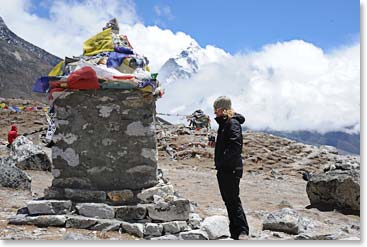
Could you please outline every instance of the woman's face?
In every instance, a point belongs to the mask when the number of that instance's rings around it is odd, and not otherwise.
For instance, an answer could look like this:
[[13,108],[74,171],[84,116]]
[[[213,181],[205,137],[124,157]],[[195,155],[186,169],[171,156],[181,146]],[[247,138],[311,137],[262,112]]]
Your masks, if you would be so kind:
[[219,117],[223,116],[223,109],[221,108],[216,108],[218,109],[214,109],[214,114],[217,116],[215,117]]

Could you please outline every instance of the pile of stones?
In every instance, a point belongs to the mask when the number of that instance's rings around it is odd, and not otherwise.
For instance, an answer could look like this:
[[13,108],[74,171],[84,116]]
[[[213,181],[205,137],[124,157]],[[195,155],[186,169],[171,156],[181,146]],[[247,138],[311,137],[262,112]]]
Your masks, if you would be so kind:
[[[46,227],[50,226],[83,229],[98,231],[114,231],[125,232],[135,236],[141,239],[162,240],[203,240],[228,238],[229,234],[228,221],[226,217],[222,216],[212,216],[203,220],[195,211],[194,206],[189,200],[179,197],[170,184],[161,176],[157,185],[153,187],[143,190],[137,195],[139,203],[132,205],[111,205],[111,203],[79,202],[71,200],[42,199],[29,201],[24,208],[19,209],[17,215],[9,217],[9,224],[22,225],[35,225],[39,227]],[[126,195],[129,193],[126,189]]]

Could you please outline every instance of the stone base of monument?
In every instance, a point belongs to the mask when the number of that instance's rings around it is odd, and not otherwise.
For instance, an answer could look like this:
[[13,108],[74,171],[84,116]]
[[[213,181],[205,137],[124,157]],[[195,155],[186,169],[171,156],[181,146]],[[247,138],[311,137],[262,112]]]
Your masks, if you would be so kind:
[[[57,227],[86,229],[96,231],[116,231],[128,233],[140,238],[155,240],[200,240],[217,239],[229,236],[227,219],[223,216],[215,216],[223,218],[215,219],[216,222],[212,228],[203,222],[199,215],[195,213],[193,208],[189,200],[177,197],[172,185],[166,184],[161,178],[156,186],[143,190],[137,195],[138,203],[134,205],[113,205],[103,202],[78,202],[71,200],[44,199],[28,201],[26,207],[19,210],[17,215],[9,217],[9,224],[22,225],[34,225],[40,227],[47,227],[52,226]],[[218,230],[218,225],[222,225],[222,229]],[[219,232],[214,235],[213,232]]]

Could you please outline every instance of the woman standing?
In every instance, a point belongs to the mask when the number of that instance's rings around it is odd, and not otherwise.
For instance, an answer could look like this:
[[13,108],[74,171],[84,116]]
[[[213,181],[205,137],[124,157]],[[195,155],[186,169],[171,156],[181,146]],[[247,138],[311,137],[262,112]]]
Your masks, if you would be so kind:
[[242,151],[243,141],[241,124],[245,123],[245,118],[240,114],[234,112],[231,106],[231,100],[225,96],[220,96],[214,103],[215,119],[219,125],[216,142],[214,141],[209,142],[210,146],[215,147],[215,166],[217,170],[217,179],[221,195],[227,209],[230,224],[229,225],[231,236],[231,238],[238,240],[247,239],[249,232],[249,228],[239,195],[239,184],[243,174]]

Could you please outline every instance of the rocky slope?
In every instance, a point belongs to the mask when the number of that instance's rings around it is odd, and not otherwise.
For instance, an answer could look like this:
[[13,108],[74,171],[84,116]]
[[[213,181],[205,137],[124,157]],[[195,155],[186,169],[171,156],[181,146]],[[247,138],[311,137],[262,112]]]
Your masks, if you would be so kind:
[[[359,167],[359,156],[349,156],[339,155],[336,149],[328,146],[317,147],[259,132],[245,131],[244,136],[244,146],[243,153],[245,164],[245,171],[240,186],[240,195],[250,227],[250,240],[258,240],[271,239],[276,240],[299,239],[316,239],[320,240],[339,239],[360,239],[360,219],[359,215],[342,212],[338,209],[321,209],[310,205],[307,187],[314,178],[315,185],[321,180],[316,174],[335,174],[337,169],[349,169],[348,167]],[[206,146],[208,133],[205,129],[198,131],[175,125],[170,126],[157,123],[157,137],[159,152],[159,167],[163,172],[165,180],[174,187],[176,194],[190,200],[195,211],[203,218],[227,214],[218,189],[212,157],[214,150]],[[24,207],[30,200],[42,197],[44,189],[51,185],[52,176],[50,172],[44,171],[25,171],[32,177],[31,191],[0,187],[0,239],[125,239],[140,239],[135,236],[114,231],[107,231],[103,232],[90,230],[50,227],[46,229],[27,225],[8,225],[9,215],[15,215],[18,209]],[[26,119],[30,124],[23,126],[29,128],[33,125],[46,127],[35,123],[43,121],[41,115],[35,115],[25,112],[6,116],[10,122],[22,121]],[[44,130],[27,135],[33,139],[35,144],[42,145],[40,136]],[[4,157],[7,151],[4,145],[0,145]],[[180,234],[189,238],[194,236],[186,234]],[[307,173],[306,181],[302,178]],[[177,236],[169,236],[173,239]],[[357,173],[359,178],[359,169]]]
[[11,97],[30,99],[42,99],[45,97],[32,93],[32,87],[36,79],[41,76],[47,75],[54,65],[60,61],[60,58],[53,55],[40,48],[35,46],[19,37],[8,28],[2,18],[0,16],[0,58],[1,56],[0,65],[0,97],[12,98]]

